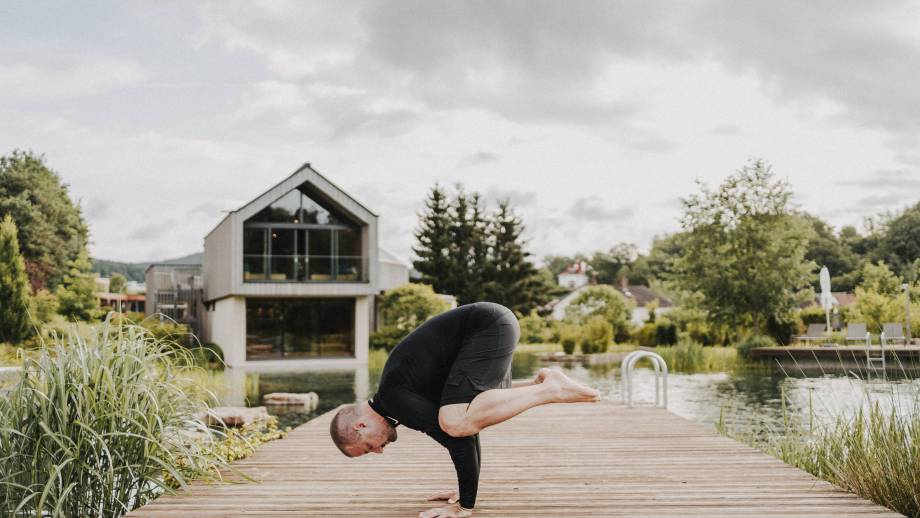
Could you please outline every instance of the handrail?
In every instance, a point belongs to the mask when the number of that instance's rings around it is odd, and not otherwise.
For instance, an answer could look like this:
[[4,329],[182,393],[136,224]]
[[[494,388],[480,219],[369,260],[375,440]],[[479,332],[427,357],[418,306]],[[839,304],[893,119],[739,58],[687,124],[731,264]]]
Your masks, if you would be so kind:
[[651,358],[655,374],[655,407],[660,406],[667,409],[667,387],[668,369],[665,361],[659,354],[649,351],[639,350],[631,353],[625,357],[621,364],[621,379],[623,403],[632,408],[632,373],[637,362],[644,358]]
[[881,332],[879,336],[880,340],[880,357],[872,356],[871,351],[871,336],[868,332],[866,335],[866,346],[867,368],[871,369],[874,368],[873,362],[880,362],[882,371],[886,372],[886,356],[885,352],[887,337],[885,333]]

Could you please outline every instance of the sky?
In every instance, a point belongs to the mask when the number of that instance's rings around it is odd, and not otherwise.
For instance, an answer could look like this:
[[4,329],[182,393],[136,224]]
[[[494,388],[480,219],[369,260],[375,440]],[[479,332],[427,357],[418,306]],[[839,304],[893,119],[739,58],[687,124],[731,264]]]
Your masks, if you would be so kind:
[[507,197],[524,220],[530,251],[536,256],[590,252],[628,241],[646,251],[655,236],[679,230],[680,199],[699,191],[698,181],[714,186],[752,159],[765,158],[794,191],[794,205],[836,225],[862,225],[865,217],[901,209],[920,200],[920,2],[782,1],[696,1],[692,2],[493,0],[198,2],[50,2],[38,0],[0,3],[0,154],[23,148],[42,153],[81,205],[91,230],[90,253],[97,258],[128,261],[158,260],[201,251],[204,236],[230,210],[238,208],[307,162],[381,216],[381,246],[408,260],[418,213],[434,182],[483,193],[489,208]]

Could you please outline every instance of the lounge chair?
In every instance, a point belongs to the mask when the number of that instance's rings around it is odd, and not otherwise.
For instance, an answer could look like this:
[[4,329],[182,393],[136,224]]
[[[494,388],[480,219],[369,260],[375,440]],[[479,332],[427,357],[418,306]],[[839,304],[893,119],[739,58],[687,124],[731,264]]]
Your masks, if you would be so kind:
[[809,324],[805,334],[796,336],[793,338],[801,342],[820,341],[825,340],[825,332],[826,328],[825,324]]
[[858,342],[861,344],[868,343],[869,339],[866,323],[852,323],[847,325],[847,334],[844,342],[848,344],[851,342]]
[[907,343],[902,323],[883,323],[883,330],[887,343],[894,344],[898,343],[904,345]]

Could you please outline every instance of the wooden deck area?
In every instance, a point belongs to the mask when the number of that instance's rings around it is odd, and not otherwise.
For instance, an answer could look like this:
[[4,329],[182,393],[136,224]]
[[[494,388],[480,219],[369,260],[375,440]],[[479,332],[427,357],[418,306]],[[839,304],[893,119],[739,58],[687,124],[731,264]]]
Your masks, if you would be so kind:
[[[900,516],[705,428],[659,409],[596,405],[557,405],[541,407],[482,433],[483,464],[476,517],[706,517],[773,516],[813,518],[834,517]],[[429,507],[424,498],[435,492],[456,487],[453,467],[445,450],[423,435],[400,427],[399,441],[388,446],[385,454],[349,459],[341,455],[328,438],[329,413],[294,430],[286,439],[263,446],[255,455],[237,465],[263,482],[247,484],[197,485],[187,494],[164,497],[128,515],[134,517],[164,518],[169,517],[414,517]]]

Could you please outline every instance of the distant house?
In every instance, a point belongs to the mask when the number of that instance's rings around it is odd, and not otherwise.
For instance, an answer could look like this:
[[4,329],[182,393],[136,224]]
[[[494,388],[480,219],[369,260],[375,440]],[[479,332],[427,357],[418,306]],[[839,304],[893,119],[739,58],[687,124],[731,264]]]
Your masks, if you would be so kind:
[[621,278],[621,284],[617,288],[626,298],[632,300],[635,305],[632,314],[631,321],[633,324],[640,325],[648,320],[649,316],[649,312],[645,305],[655,300],[659,302],[656,310],[656,316],[665,315],[673,309],[673,302],[668,298],[662,295],[656,293],[647,286],[639,285],[629,285],[625,278]]
[[587,272],[587,264],[583,261],[578,261],[571,264],[562,272],[558,276],[558,284],[563,287],[570,289],[576,289],[588,284],[589,280]]
[[[647,320],[649,315],[645,304],[657,299],[660,303],[655,315],[665,314],[673,308],[673,304],[671,300],[661,295],[657,294],[648,287],[639,285],[631,286],[621,280],[621,285],[615,288],[627,298],[635,303],[631,318],[633,324],[640,325]],[[589,286],[582,286],[567,294],[559,300],[552,303],[551,317],[556,320],[563,320],[566,315],[566,308]]]
[[205,237],[202,273],[203,338],[221,346],[227,364],[234,367],[257,363],[261,366],[303,364],[331,366],[352,366],[366,363],[377,295],[408,280],[409,267],[378,247],[379,216],[335,185],[306,163],[290,176],[229,214]]

